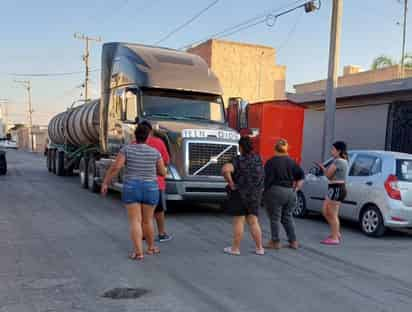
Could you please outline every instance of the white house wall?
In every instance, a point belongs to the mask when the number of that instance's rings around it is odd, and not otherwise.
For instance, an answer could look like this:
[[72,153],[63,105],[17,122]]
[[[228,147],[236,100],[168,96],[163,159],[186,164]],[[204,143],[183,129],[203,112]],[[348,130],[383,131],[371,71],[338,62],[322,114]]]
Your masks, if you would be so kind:
[[[335,136],[336,140],[342,140],[347,142],[349,149],[376,149],[381,150],[385,149],[386,132],[389,104],[384,105],[368,106],[350,108],[338,109],[336,113],[336,123]],[[321,160],[322,143],[323,121],[324,111],[318,111],[306,109],[305,114],[304,133],[302,155],[302,165],[306,171],[313,166],[313,161],[317,161]]]

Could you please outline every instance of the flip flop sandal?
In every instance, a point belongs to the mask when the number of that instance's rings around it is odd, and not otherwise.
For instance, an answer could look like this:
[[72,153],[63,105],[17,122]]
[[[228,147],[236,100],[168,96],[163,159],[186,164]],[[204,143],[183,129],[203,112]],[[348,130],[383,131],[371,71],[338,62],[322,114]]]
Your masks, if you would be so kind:
[[224,248],[224,253],[235,256],[239,256],[240,255],[240,251],[234,251],[233,252],[232,247],[228,247]]
[[259,248],[261,249],[256,249],[255,252],[256,255],[263,256],[265,253],[265,249],[263,248]]
[[320,242],[322,244],[332,246],[336,246],[340,244],[340,240],[335,240],[329,237],[325,239]]
[[148,249],[146,252],[146,254],[151,255],[161,254],[160,253],[160,249],[157,247],[153,247],[155,248]]
[[138,261],[140,261],[144,259],[144,255],[140,254],[135,253],[137,252],[132,252],[134,253],[129,254],[128,258],[131,260]]

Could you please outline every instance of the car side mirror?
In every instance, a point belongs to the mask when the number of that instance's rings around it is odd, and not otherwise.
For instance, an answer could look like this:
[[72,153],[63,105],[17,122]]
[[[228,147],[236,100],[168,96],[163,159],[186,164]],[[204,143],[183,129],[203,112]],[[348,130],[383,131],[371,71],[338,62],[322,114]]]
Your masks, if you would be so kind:
[[323,175],[321,170],[319,170],[321,169],[317,167],[313,167],[309,170],[309,174],[313,175],[319,177],[317,176],[321,176]]

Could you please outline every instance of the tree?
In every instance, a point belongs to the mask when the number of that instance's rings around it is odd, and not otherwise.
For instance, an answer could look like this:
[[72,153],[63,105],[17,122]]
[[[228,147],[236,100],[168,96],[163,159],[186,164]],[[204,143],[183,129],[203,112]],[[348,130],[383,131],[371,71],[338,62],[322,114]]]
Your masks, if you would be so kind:
[[[398,62],[386,55],[382,55],[377,57],[373,60],[373,62],[370,68],[374,70],[401,64]],[[412,69],[412,53],[406,53],[405,56],[404,60],[404,64],[405,68]]]
[[412,54],[410,53],[406,53],[404,60],[404,64],[405,68],[412,69]]
[[[371,64],[371,69],[375,70],[395,65],[398,64],[390,57],[385,55],[381,55],[374,59],[372,65]],[[406,60],[406,57],[405,58]],[[412,66],[412,63],[411,64]]]

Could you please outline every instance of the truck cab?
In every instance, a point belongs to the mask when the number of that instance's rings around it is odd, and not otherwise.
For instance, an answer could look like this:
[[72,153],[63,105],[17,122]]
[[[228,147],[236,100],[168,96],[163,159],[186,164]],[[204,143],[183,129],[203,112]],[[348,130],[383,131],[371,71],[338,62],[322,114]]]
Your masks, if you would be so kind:
[[[147,119],[153,126],[155,135],[161,138],[167,146],[171,160],[168,170],[166,195],[168,200],[218,200],[226,198],[225,183],[221,175],[221,167],[238,153],[239,134],[227,125],[221,89],[218,79],[199,56],[175,50],[125,43],[108,43],[103,46],[102,69],[102,96],[100,106],[99,154],[94,155],[89,177],[94,184],[99,184],[120,148],[125,144],[130,144],[134,139],[134,132],[137,122]],[[121,174],[112,184],[113,188],[120,190],[122,185]]]

